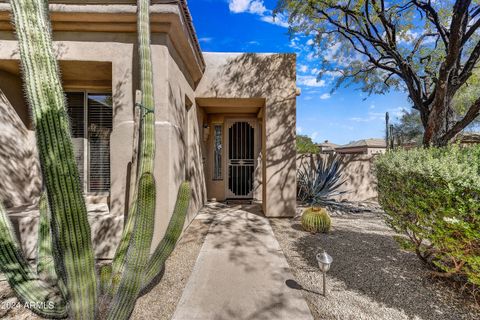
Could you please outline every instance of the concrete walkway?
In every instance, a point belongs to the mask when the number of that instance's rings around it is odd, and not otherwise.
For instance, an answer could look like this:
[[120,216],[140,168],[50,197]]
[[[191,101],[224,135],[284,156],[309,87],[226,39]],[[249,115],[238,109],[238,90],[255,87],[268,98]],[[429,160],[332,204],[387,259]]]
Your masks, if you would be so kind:
[[293,279],[287,262],[267,219],[262,216],[258,206],[227,206],[217,203],[209,205],[197,219],[214,219],[192,273],[172,319],[182,320],[282,319],[295,320],[313,319],[301,292],[287,287],[286,280]]

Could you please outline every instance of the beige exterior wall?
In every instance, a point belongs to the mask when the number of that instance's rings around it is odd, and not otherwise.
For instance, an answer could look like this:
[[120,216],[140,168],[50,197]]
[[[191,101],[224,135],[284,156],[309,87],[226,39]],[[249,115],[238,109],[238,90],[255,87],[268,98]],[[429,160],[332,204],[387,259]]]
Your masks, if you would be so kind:
[[[373,171],[373,162],[376,157],[369,155],[341,155],[342,167],[341,171],[342,179],[346,182],[337,190],[346,193],[335,196],[332,198],[339,201],[345,200],[346,201],[360,202],[367,201],[376,201],[378,196],[376,188],[377,181]],[[319,159],[325,160],[332,159],[332,155],[320,154],[315,155],[307,154],[303,154],[297,156],[297,165],[300,171],[304,166],[309,169],[318,163]]]
[[[265,214],[269,216],[291,216],[295,215],[296,197],[295,127],[296,115],[295,55],[269,54],[200,54],[187,24],[184,11],[177,4],[155,4],[163,1],[152,1],[152,51],[156,116],[156,159],[157,201],[153,247],[162,239],[174,207],[179,185],[185,179],[191,181],[193,197],[189,210],[187,225],[209,198],[225,199],[226,169],[223,182],[212,182],[213,134],[205,141],[205,125],[233,118],[247,118],[257,122],[257,164],[255,172],[254,198],[262,201]],[[54,48],[61,67],[63,84],[66,90],[87,90],[113,93],[113,130],[110,138],[111,170],[111,190],[108,198],[87,197],[90,202],[101,202],[90,206],[89,216],[97,258],[107,259],[112,258],[120,236],[131,193],[129,171],[133,153],[134,119],[134,98],[139,82],[136,36],[136,8],[132,5],[104,6],[97,3],[134,4],[136,1],[52,1],[50,6],[54,32]],[[9,6],[0,1],[0,109],[3,129],[0,135],[0,198],[12,207],[11,216],[15,223],[23,246],[29,258],[34,258],[39,211],[30,206],[28,210],[17,207],[35,204],[41,192],[41,178],[32,128],[29,122],[28,109],[23,97],[19,63],[18,47],[9,20]],[[79,6],[59,5],[55,3],[83,4]],[[18,143],[22,148],[12,149]],[[205,69],[204,56],[207,62]]]
[[30,202],[33,198],[35,202],[41,190],[41,180],[39,177],[40,168],[36,155],[36,149],[34,141],[34,133],[27,128],[31,127],[27,109],[25,105],[20,79],[15,75],[0,70],[0,173],[0,199],[2,199],[5,206],[9,207],[20,206]]
[[[111,188],[108,217],[91,219],[94,230],[103,230],[101,238],[96,240],[98,258],[111,258],[121,233],[121,224],[128,205],[128,168],[132,159],[134,114],[134,95],[139,82],[135,26],[135,6],[103,7],[102,14],[96,17],[85,17],[93,25],[98,21],[121,18],[125,20],[122,30],[109,29],[105,24],[91,32],[78,30],[82,28],[90,29],[88,24],[64,23],[66,21],[78,19],[78,11],[87,13],[102,6],[85,6],[77,7],[51,6],[54,29],[55,50],[61,66],[66,66],[62,73],[65,88],[111,91],[113,98],[113,130],[111,136]],[[177,5],[152,5],[152,56],[153,60],[156,116],[156,143],[157,147],[155,176],[157,183],[157,200],[155,234],[152,246],[156,246],[163,236],[174,207],[179,185],[186,177],[192,180],[193,198],[189,211],[187,225],[206,201],[206,192],[203,169],[203,154],[199,124],[203,123],[203,112],[195,103],[194,88],[201,75],[202,66],[198,65],[193,48],[188,54],[189,38],[184,30],[185,22]],[[0,74],[0,89],[9,95],[0,104],[2,110],[8,108],[13,118],[9,131],[14,138],[5,138],[28,140],[34,133],[25,129],[27,107],[22,99],[18,62],[18,48],[10,24],[6,25],[1,21],[8,21],[7,13],[1,11],[9,6],[0,4]],[[33,185],[23,189],[16,181],[9,182],[7,186],[1,186],[0,194],[3,198],[10,195],[12,205],[32,204],[39,192],[40,174],[31,168],[30,160],[26,159],[18,172],[27,175]],[[22,228],[26,233],[20,235],[23,244],[35,245],[31,238],[34,233],[37,212],[32,210],[29,217],[21,216],[21,221],[33,224],[28,228]],[[110,66],[104,74],[98,74],[89,80],[86,69],[71,67],[80,61],[85,65],[103,63]],[[11,156],[0,152],[0,162],[4,162]],[[17,116],[12,112],[10,105],[14,105]],[[24,194],[30,187],[35,193]],[[15,168],[10,162],[5,168]],[[108,248],[104,247],[105,242],[111,243]],[[24,247],[28,253],[35,251]],[[2,178],[8,172],[0,172]],[[109,79],[110,83],[105,84],[105,79]]]
[[381,154],[386,152],[386,148],[382,148],[364,147],[352,147],[350,148],[340,149],[336,149],[336,153],[348,155],[349,154],[359,154],[370,155]]
[[[264,99],[264,108],[260,115],[263,119],[262,128],[262,191],[262,202],[265,215],[272,217],[291,216],[295,215],[296,199],[296,152],[295,148],[296,104],[296,56],[292,54],[240,54],[204,53],[207,66],[204,76],[196,91],[197,99],[221,100],[236,106],[249,103],[249,99]],[[247,100],[235,103],[236,98]]]

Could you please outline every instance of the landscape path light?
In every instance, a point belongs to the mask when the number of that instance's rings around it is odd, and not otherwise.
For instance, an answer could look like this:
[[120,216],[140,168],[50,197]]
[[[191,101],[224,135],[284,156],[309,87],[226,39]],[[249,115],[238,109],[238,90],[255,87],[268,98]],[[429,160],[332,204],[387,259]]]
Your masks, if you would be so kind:
[[330,266],[333,261],[332,257],[324,250],[322,251],[324,252],[319,252],[316,256],[317,261],[320,269],[322,271],[323,277],[323,295],[326,296],[326,272],[328,272],[330,268]]

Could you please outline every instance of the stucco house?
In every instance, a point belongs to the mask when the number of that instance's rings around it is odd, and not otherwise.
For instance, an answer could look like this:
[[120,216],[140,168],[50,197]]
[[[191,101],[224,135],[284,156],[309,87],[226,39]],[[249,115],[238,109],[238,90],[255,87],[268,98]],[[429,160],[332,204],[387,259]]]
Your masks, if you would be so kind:
[[[270,217],[295,215],[296,195],[295,127],[296,123],[296,55],[287,54],[206,53],[201,51],[189,11],[185,0],[152,0],[151,8],[157,153],[155,173],[158,193],[154,245],[161,239],[173,210],[179,185],[185,178],[192,183],[193,197],[188,218],[190,222],[208,200],[244,199],[261,201],[264,214]],[[60,64],[64,88],[66,92],[77,160],[88,204],[97,258],[108,258],[112,256],[123,225],[123,218],[130,199],[130,174],[133,150],[135,94],[139,81],[136,29],[136,0],[99,1],[95,0],[71,1],[49,1],[56,53]],[[8,1],[0,1],[0,169],[0,198],[10,209],[12,219],[16,221],[22,244],[27,253],[33,256],[38,214],[34,205],[42,189],[33,129],[22,88],[18,49],[11,21]]]
[[335,150],[337,154],[359,154],[370,155],[381,154],[386,152],[386,143],[385,139],[371,138],[373,139],[364,139],[352,142],[348,144],[341,146],[336,147]]
[[333,143],[328,140],[326,140],[322,143],[317,144],[318,150],[319,148],[319,153],[324,154],[334,154],[337,147],[339,147],[339,145]]

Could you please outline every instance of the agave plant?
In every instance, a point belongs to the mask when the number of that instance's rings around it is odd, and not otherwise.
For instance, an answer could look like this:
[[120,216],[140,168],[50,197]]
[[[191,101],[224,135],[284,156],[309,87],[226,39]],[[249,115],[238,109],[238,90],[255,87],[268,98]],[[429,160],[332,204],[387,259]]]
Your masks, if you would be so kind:
[[339,191],[339,189],[346,181],[342,176],[341,172],[342,168],[342,163],[339,156],[330,156],[327,158],[319,157],[317,162],[312,165],[307,165],[305,162],[298,171],[297,176],[297,199],[302,202],[311,206],[323,204],[334,196],[335,196],[345,193],[345,191]]
[[154,176],[155,136],[152,62],[150,47],[150,33],[149,0],[138,0],[138,25],[142,99],[138,106],[141,110],[140,137],[137,169],[134,195],[120,243],[112,264],[102,267],[99,278],[96,271],[90,226],[87,217],[87,211],[74,155],[64,94],[60,80],[58,64],[54,56],[50,23],[48,17],[48,2],[44,0],[11,0],[11,4],[20,50],[21,61],[27,97],[33,116],[45,190],[40,202],[40,217],[37,270],[33,269],[27,262],[15,237],[14,230],[0,202],[0,269],[19,299],[36,314],[46,318],[96,319],[128,319],[135,305],[137,297],[150,286],[162,271],[165,261],[172,251],[182,231],[191,195],[190,187],[186,182],[181,185],[173,214],[164,237],[150,257],[150,250],[153,234],[156,192]]

